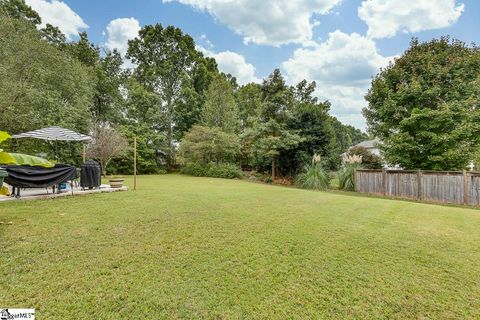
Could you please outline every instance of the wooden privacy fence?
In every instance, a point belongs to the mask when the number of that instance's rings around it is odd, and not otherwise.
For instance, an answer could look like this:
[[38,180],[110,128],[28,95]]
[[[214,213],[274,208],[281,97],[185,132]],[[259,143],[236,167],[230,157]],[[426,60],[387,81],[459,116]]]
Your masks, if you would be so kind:
[[469,205],[476,206],[480,206],[480,172],[452,171],[418,171],[396,170],[368,170],[358,169],[355,174],[355,191],[364,193],[424,201],[432,202]]

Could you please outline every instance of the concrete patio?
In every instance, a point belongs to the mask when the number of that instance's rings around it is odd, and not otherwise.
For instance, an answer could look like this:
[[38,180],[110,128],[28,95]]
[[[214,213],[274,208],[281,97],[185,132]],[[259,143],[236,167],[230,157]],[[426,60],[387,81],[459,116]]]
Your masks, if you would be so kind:
[[[21,189],[21,197],[17,198],[13,196],[8,196],[0,195],[0,202],[6,201],[25,200],[29,200],[48,199],[53,198],[73,196],[107,192],[128,191],[128,187],[124,186],[120,188],[112,188],[108,185],[102,184],[99,189],[83,189],[79,187],[73,187],[73,193],[69,186],[67,190],[63,190],[59,193],[53,193],[52,188],[31,188]],[[11,193],[11,187],[9,187]]]

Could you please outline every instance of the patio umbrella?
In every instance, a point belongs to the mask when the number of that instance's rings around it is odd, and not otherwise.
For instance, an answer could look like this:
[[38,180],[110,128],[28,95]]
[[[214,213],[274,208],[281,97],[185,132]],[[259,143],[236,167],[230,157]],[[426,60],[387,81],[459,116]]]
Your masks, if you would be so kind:
[[16,139],[21,138],[33,138],[45,140],[50,141],[91,141],[92,137],[82,134],[75,132],[71,130],[56,126],[45,128],[24,133],[14,135],[11,137]]
[[[92,137],[67,129],[57,126],[53,126],[51,127],[45,128],[14,135],[11,137],[15,139],[24,138],[32,138],[50,141],[76,141],[87,142],[92,141]],[[83,156],[85,162],[85,144],[84,147]],[[56,143],[55,146],[56,149]]]

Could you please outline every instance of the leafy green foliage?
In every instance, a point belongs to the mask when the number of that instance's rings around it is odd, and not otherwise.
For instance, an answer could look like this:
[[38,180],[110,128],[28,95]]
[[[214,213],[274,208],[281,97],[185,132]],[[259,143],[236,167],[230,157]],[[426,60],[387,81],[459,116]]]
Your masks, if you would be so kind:
[[381,158],[381,157],[372,153],[367,149],[363,147],[359,146],[356,146],[351,148],[345,153],[349,156],[357,155],[362,157],[362,167],[366,169],[381,169],[383,166],[383,162]]
[[26,4],[24,0],[2,0],[0,3],[0,17],[5,17],[17,19],[21,19],[28,22],[34,24],[32,25],[37,25],[41,24],[41,19],[37,12],[32,9],[31,7]]
[[193,163],[182,166],[181,171],[184,174],[201,177],[214,177],[218,178],[231,179],[240,178],[244,175],[242,171],[237,165],[229,163],[207,163],[209,164],[201,163]]
[[[175,149],[174,140],[182,137],[185,130],[189,129],[187,125],[178,125],[185,119],[179,115],[178,109],[187,106],[198,106],[196,100],[200,99],[200,92],[196,91],[196,84],[207,77],[197,74],[210,69],[204,64],[197,64],[198,60],[204,62],[201,54],[196,51],[194,42],[191,36],[185,34],[179,29],[172,26],[164,27],[160,24],[144,26],[139,32],[139,37],[130,41],[127,55],[137,66],[133,76],[144,86],[146,90],[158,95],[161,104],[158,108],[158,113],[165,119],[167,126],[161,132],[165,135],[167,163],[170,167],[174,164],[175,156]],[[184,104],[185,97],[190,103]],[[202,65],[197,71],[197,65]],[[206,87],[200,84],[200,88]]]
[[4,160],[0,154],[0,164],[13,164],[18,165],[39,166],[49,168],[54,167],[54,164],[47,160],[43,158],[24,154],[16,153],[8,153],[8,154],[11,158],[10,162],[5,163],[3,162]]
[[[312,153],[321,153],[331,169],[339,164],[339,155],[353,142],[352,130],[328,115],[330,105],[328,101],[320,102],[314,96],[315,84],[302,81],[294,87],[287,86],[279,70],[275,70],[263,83],[240,86],[232,75],[219,73],[215,59],[206,57],[198,51],[192,38],[173,26],[164,27],[160,24],[144,26],[136,39],[130,40],[127,56],[138,67],[130,71],[122,69],[123,59],[117,51],[101,53],[99,47],[90,41],[86,32],[81,32],[77,41],[68,41],[58,27],[49,24],[38,30],[35,26],[41,23],[39,15],[21,0],[0,0],[0,106],[2,113],[0,128],[16,133],[54,125],[60,125],[79,132],[88,133],[92,123],[101,123],[118,128],[131,146],[137,138],[137,167],[139,173],[154,173],[177,168],[177,158],[193,164],[196,160],[187,158],[199,157],[203,163],[240,163],[244,168],[286,176],[294,176]],[[60,142],[54,144],[41,141],[24,140],[15,143],[16,150],[25,153],[46,153],[50,159],[57,155],[59,160],[80,165],[81,149],[79,144]],[[112,172],[131,173],[133,154],[130,150],[110,162]],[[202,132],[200,141],[190,136],[183,142],[184,135],[199,123],[212,128],[214,132]],[[192,157],[187,155],[186,149],[194,150]],[[178,157],[179,145],[182,153]]]
[[[12,137],[6,132],[2,131],[0,131],[0,143],[4,142],[5,141],[10,138]],[[1,148],[0,151],[2,151]]]
[[236,100],[238,107],[240,120],[243,129],[247,128],[252,127],[255,121],[259,117],[262,103],[261,89],[261,85],[252,83],[240,87],[236,94]]
[[368,140],[369,138],[367,134],[349,125],[345,125],[340,122],[336,117],[330,116],[331,124],[335,133],[335,141],[333,145],[333,149],[328,157],[328,164],[331,169],[337,169],[341,163],[341,155],[348,150],[348,148],[365,140]]
[[252,149],[256,160],[259,165],[266,162],[271,164],[272,180],[275,180],[275,161],[282,151],[287,151],[296,147],[304,140],[304,138],[295,133],[288,130],[284,124],[279,123],[272,119],[265,123],[257,123],[251,130],[247,132],[253,148]]
[[328,174],[324,169],[320,163],[311,162],[313,163],[305,165],[302,172],[298,174],[295,180],[295,183],[298,187],[306,189],[323,190],[327,190],[330,184],[330,178]]
[[188,165],[197,163],[206,164],[213,162],[214,163],[234,163],[240,152],[240,144],[236,135],[224,132],[219,128],[212,128],[196,125],[185,135],[180,144],[179,153],[182,163]]
[[330,106],[329,101],[319,102],[317,98],[312,96],[314,90],[316,86],[315,82],[309,83],[302,81],[295,87],[294,94],[294,105],[291,111],[292,115],[288,120],[287,125],[290,131],[294,132],[303,138],[303,141],[296,147],[287,151],[282,152],[280,156],[280,161],[284,171],[288,169],[290,174],[302,169],[303,164],[309,162],[312,154],[318,154],[325,158],[328,166],[330,167],[330,159],[335,151],[335,132],[332,126],[328,113]]
[[238,112],[231,85],[223,75],[219,75],[214,77],[210,84],[206,93],[206,99],[201,122],[204,126],[221,128],[223,131],[232,133],[236,131],[239,125]]
[[338,172],[339,188],[341,190],[350,191],[354,191],[355,189],[355,172],[360,166],[357,164],[344,164]]
[[0,120],[0,128],[9,132],[18,133],[53,125],[57,125],[85,133],[87,132],[89,121],[89,112],[94,92],[95,81],[92,72],[68,54],[42,40],[38,32],[33,25],[23,20],[7,18],[1,18],[0,23],[0,78],[0,109],[2,113]]
[[409,49],[391,65],[376,76],[366,97],[369,104],[364,113],[371,133],[382,140],[382,147],[387,163],[397,164],[406,169],[419,169],[442,170],[464,169],[480,145],[480,79],[480,50],[476,47],[469,47],[461,42],[444,37],[440,39],[422,43],[415,39],[411,43]]

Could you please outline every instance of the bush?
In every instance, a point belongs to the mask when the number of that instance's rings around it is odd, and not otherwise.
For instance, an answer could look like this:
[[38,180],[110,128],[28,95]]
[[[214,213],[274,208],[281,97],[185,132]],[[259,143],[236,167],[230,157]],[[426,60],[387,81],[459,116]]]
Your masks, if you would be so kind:
[[224,132],[219,128],[212,128],[196,125],[189,130],[181,141],[179,149],[179,158],[181,163],[190,166],[199,163],[234,163],[240,153],[240,145],[239,138],[233,134]]
[[296,176],[295,184],[299,187],[307,189],[324,190],[328,188],[330,183],[330,179],[328,174],[323,168],[319,162],[313,162],[305,166],[302,173]]
[[351,148],[346,152],[347,156],[350,156],[357,155],[362,157],[362,167],[366,169],[382,169],[383,165],[383,162],[381,157],[377,155],[372,153],[367,149],[364,147],[359,146],[355,146]]
[[196,164],[192,164],[186,165],[181,168],[181,173],[194,176],[203,177],[212,177],[230,179],[239,178],[243,176],[243,173],[239,167],[233,164],[227,164],[223,163],[219,164],[212,163],[208,164],[194,163]]
[[344,165],[340,170],[338,173],[339,187],[340,190],[350,191],[354,191],[355,190],[355,186],[354,177],[356,169],[359,168],[359,164],[344,164]]

